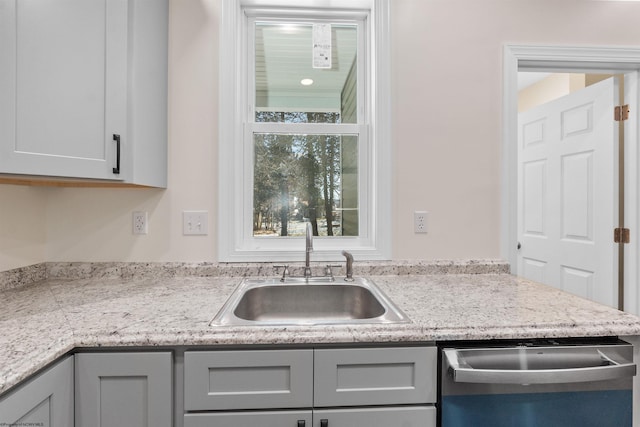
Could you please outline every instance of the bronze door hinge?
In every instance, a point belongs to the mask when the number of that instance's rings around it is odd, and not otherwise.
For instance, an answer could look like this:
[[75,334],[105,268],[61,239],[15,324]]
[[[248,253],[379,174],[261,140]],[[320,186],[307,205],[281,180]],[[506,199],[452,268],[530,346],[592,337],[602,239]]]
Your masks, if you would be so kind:
[[615,229],[614,230],[614,242],[617,243],[622,243],[626,244],[630,243],[630,230],[627,228],[617,228]]
[[626,105],[618,106],[617,105],[614,109],[614,117],[615,121],[624,121],[628,119],[629,117],[629,106],[627,103]]

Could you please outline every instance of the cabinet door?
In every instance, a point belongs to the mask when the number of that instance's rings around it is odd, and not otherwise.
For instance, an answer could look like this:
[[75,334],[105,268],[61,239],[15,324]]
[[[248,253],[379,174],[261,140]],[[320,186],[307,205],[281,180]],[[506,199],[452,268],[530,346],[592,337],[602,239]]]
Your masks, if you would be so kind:
[[420,407],[391,407],[369,408],[362,408],[331,410],[315,410],[313,416],[313,427],[390,427],[394,426],[409,427],[436,427],[436,409],[432,406],[424,406]]
[[315,350],[314,373],[314,407],[402,404],[436,403],[437,374],[437,347],[404,347],[400,348],[327,349]]
[[313,350],[247,350],[243,351],[194,351],[185,353],[185,407],[186,411],[205,410],[223,410],[312,407],[313,386]]
[[76,394],[76,427],[172,427],[172,355],[166,351],[158,353],[84,353],[76,354]]
[[127,26],[128,1],[122,0],[0,0],[0,116],[0,172],[8,173],[108,179],[122,179],[112,170],[116,165],[116,144],[113,140],[114,133],[126,138],[127,90]]
[[69,356],[37,376],[6,396],[0,399],[0,426],[20,426],[25,425],[56,427],[66,427],[73,426],[74,412],[73,356]]
[[184,427],[254,427],[258,426],[263,427],[312,427],[312,419],[311,410],[306,411],[281,411],[259,412],[242,412],[220,413],[196,414],[186,414],[184,418]]

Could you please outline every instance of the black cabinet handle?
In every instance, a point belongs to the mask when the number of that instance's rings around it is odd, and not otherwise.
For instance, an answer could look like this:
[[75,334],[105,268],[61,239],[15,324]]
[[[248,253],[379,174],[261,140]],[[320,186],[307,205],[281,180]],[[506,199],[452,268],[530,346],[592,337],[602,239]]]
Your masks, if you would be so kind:
[[305,427],[305,420],[298,420],[297,423],[297,427]]
[[121,158],[120,149],[121,144],[120,141],[120,135],[116,134],[113,134],[113,139],[116,143],[116,166],[117,167],[113,168],[113,173],[116,174],[120,174],[120,156]]
[[320,427],[328,427],[328,419],[321,419],[320,422]]

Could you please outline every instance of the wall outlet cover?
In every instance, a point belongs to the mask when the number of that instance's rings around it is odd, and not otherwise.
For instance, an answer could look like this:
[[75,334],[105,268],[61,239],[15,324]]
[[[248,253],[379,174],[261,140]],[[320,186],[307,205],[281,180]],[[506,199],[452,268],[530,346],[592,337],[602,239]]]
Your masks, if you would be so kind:
[[414,211],[414,233],[428,233],[428,216],[429,212],[425,211]]
[[144,235],[148,234],[148,215],[146,211],[135,211],[132,215],[132,233],[138,235]]

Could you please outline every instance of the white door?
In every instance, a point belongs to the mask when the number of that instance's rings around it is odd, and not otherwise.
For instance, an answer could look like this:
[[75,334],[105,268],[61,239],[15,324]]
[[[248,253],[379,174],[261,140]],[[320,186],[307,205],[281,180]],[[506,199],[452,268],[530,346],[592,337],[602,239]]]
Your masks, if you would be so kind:
[[518,115],[518,239],[520,246],[518,253],[518,274],[522,276],[610,306],[617,307],[617,246],[613,241],[613,230],[617,224],[618,127],[613,118],[613,109],[618,99],[618,84],[611,78]]

